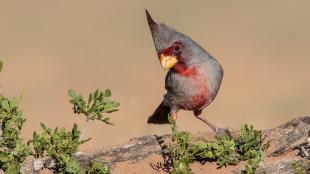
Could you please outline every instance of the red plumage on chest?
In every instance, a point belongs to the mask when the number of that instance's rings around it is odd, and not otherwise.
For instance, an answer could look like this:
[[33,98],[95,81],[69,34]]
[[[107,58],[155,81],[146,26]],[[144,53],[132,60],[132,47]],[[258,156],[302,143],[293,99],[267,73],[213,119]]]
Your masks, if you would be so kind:
[[194,94],[189,97],[188,97],[182,101],[179,105],[180,108],[186,110],[199,110],[205,107],[209,103],[210,99],[210,94],[207,83],[207,76],[204,74],[200,73],[198,68],[194,66],[187,68],[177,63],[174,67],[174,71],[183,77],[188,78],[189,78],[191,84],[193,85],[192,88],[195,89]]

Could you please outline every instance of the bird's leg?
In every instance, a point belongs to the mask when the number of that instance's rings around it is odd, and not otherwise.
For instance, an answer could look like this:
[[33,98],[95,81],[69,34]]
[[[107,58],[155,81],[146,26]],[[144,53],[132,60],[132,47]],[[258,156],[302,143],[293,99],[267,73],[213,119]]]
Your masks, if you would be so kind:
[[195,115],[196,117],[197,118],[205,123],[210,127],[211,127],[215,134],[216,133],[218,135],[222,135],[226,130],[227,132],[227,130],[216,126],[209,121],[204,117],[201,115]]
[[199,115],[197,115],[196,118],[197,118],[205,123],[215,131],[217,130],[217,127],[205,118],[203,116]]

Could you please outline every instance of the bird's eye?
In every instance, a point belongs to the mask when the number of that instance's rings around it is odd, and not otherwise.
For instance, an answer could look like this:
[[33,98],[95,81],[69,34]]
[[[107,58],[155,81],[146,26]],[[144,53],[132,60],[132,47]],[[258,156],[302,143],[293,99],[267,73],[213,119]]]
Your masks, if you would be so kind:
[[179,52],[181,50],[181,46],[177,44],[175,45],[174,46],[174,50],[175,52]]

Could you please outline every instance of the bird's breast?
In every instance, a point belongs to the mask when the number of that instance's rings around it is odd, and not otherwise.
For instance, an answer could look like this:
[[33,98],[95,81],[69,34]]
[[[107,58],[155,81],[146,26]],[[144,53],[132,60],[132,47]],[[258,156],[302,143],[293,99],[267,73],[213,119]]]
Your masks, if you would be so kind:
[[208,77],[207,74],[203,73],[200,72],[199,69],[189,69],[186,71],[181,72],[183,73],[173,73],[170,75],[171,77],[167,79],[166,83],[168,83],[168,91],[167,95],[171,98],[172,102],[172,103],[185,110],[196,110],[201,109],[208,105],[212,99],[212,94],[209,89]]
[[188,94],[185,90],[184,92],[186,93],[184,99],[179,103],[179,107],[185,110],[198,110],[203,108],[207,105],[209,100],[210,100],[210,93],[208,89],[207,80],[206,78],[196,78],[198,79],[193,79],[193,80],[190,84],[192,89],[191,90],[193,91],[188,91]]

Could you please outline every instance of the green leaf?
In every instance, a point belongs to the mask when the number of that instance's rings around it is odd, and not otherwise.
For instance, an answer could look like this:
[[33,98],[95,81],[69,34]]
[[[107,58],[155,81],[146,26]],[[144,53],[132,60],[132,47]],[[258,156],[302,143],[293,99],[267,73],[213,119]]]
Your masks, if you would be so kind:
[[93,96],[90,92],[88,100],[88,106],[90,104],[93,98],[91,97]]
[[68,90],[68,95],[73,98],[76,98],[77,97],[77,93],[73,90],[69,89],[71,90]]
[[97,99],[100,100],[104,99],[103,98],[103,94],[104,95],[102,91],[101,92],[100,90],[99,95]]
[[44,123],[40,123],[41,127],[44,131],[48,132],[48,130],[45,124]]
[[99,90],[97,89],[94,93],[93,95],[95,99],[97,98]]
[[13,108],[17,107],[19,104],[19,100],[17,98],[13,98],[10,103],[10,107]]
[[74,139],[79,138],[80,134],[80,132],[78,130],[77,124],[74,123],[74,126],[72,130],[72,134]]
[[112,93],[110,89],[106,89],[105,92],[105,97],[109,97],[113,94]]

